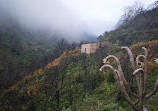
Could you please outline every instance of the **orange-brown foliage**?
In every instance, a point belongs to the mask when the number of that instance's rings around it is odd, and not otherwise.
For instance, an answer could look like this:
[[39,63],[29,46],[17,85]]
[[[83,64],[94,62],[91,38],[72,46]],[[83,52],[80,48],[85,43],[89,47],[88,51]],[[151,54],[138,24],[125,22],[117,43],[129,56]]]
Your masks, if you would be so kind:
[[4,91],[2,95],[5,93],[9,92],[16,89],[19,86],[23,84],[25,84],[24,80],[25,81],[29,81],[29,84],[28,82],[26,87],[27,89],[27,94],[30,95],[34,95],[34,96],[38,95],[40,87],[39,81],[36,80],[37,77],[47,71],[54,66],[55,66],[59,65],[59,61],[62,60],[60,59],[67,56],[76,54],[78,51],[78,49],[74,49],[76,50],[70,51],[67,55],[66,52],[62,52],[64,53],[59,57],[50,63],[49,63],[44,67],[35,71],[35,72],[29,74],[21,81],[20,81],[14,85],[9,88],[5,90]]
[[158,58],[158,40],[154,40],[156,41],[146,42],[140,42],[132,46],[131,49],[134,54],[134,58],[135,57],[140,53],[144,51],[140,48],[145,47],[148,49],[148,55],[149,53],[148,58],[148,73],[150,74],[154,73],[158,73],[158,66],[155,62],[155,60],[154,62],[155,58]]

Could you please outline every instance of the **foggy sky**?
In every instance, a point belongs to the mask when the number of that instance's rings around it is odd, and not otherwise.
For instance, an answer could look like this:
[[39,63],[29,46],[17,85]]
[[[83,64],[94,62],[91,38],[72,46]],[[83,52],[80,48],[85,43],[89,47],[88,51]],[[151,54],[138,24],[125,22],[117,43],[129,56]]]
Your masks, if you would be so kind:
[[[135,1],[133,0],[0,0],[0,13],[4,12],[8,14],[22,25],[33,29],[48,29],[54,33],[58,33],[65,37],[69,39],[74,39],[72,40],[78,39],[85,34],[85,33],[90,34],[97,36],[103,33],[112,29],[114,29],[119,19],[122,14],[123,10],[124,7],[130,5]],[[144,5],[148,5],[154,2],[156,0],[143,0]]]

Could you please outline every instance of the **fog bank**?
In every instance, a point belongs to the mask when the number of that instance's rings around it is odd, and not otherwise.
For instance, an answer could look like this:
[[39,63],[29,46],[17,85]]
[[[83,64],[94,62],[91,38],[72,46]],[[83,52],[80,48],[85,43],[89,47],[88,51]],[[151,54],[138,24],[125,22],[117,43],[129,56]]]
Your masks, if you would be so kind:
[[[108,0],[110,1],[104,0],[0,0],[0,16],[5,13],[6,14],[14,20],[21,24],[21,25],[34,30],[48,30],[53,33],[57,34],[69,40],[80,40],[80,39],[85,37],[85,35],[89,35],[96,36],[96,37],[105,31],[108,31],[115,28],[115,25],[119,19],[122,14],[122,11],[124,7],[132,4],[135,0]],[[147,4],[151,3],[156,0],[145,0],[143,1]]]

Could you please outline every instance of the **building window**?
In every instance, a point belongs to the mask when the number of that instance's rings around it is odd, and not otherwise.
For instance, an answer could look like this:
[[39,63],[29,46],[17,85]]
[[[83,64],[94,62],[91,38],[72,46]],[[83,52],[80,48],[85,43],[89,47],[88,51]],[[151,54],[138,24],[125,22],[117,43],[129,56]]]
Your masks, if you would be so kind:
[[85,51],[86,53],[86,49],[85,47]]

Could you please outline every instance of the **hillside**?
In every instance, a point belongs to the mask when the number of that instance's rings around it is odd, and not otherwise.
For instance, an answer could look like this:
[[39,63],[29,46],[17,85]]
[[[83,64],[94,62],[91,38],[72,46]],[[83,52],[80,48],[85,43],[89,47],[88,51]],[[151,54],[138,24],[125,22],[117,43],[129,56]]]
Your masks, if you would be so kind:
[[[1,99],[1,109],[5,111],[6,110],[19,110],[23,111],[28,110],[36,110],[40,111],[47,110],[59,110],[63,109],[63,110],[68,108],[72,110],[104,110],[106,109],[123,111],[121,110],[132,110],[124,99],[120,98],[120,94],[118,93],[118,89],[113,77],[110,72],[106,72],[106,76],[101,72],[99,72],[99,69],[102,64],[102,59],[108,55],[112,53],[118,56],[124,54],[124,56],[120,57],[122,65],[127,65],[128,58],[126,58],[126,54],[122,53],[117,53],[121,51],[120,47],[114,46],[106,46],[106,48],[100,49],[96,54],[88,56],[84,54],[82,54],[77,50],[70,51],[69,53],[64,53],[58,58],[53,61],[42,68],[36,71],[29,74],[21,81],[14,85],[8,89],[4,90],[0,97]],[[130,47],[135,56],[143,51],[140,50],[142,46],[147,46],[149,53],[149,79],[148,86],[152,86],[147,90],[150,92],[155,82],[156,77],[158,72],[158,67],[154,61],[155,58],[158,57],[157,52],[158,46],[158,41],[153,41],[146,43],[142,42],[134,45]],[[157,101],[157,94],[151,98],[149,102],[149,109],[153,110],[158,108]],[[129,81],[130,75],[127,74],[126,76]],[[124,66],[123,71],[127,70]],[[105,79],[107,80],[105,83]]]
[[[109,55],[115,55],[120,61],[124,75],[133,91],[138,94],[136,81],[133,75],[133,72],[129,62],[128,54],[124,51],[120,50],[122,46],[128,46],[131,50],[135,60],[138,54],[144,54],[142,47],[146,47],[149,54],[147,63],[148,67],[148,77],[147,94],[149,94],[153,88],[158,74],[158,65],[155,61],[158,57],[158,6],[152,7],[154,8],[143,10],[127,21],[123,20],[114,31],[106,32],[102,35],[98,37],[98,41],[104,41],[109,42],[104,47],[100,47],[94,54],[88,55],[81,53],[76,43],[69,44],[63,39],[58,40],[56,36],[51,38],[48,36],[46,32],[29,32],[29,33],[10,21],[0,18],[0,20],[3,20],[0,25],[0,71],[2,72],[0,76],[0,85],[2,86],[0,96],[0,111],[135,111],[129,105],[120,92],[111,71],[107,70],[102,72],[98,70],[103,64],[103,59]],[[158,110],[158,92],[148,100],[147,105],[150,111],[154,111]],[[111,60],[107,62],[116,68],[116,62]],[[144,67],[143,61],[141,64],[136,66],[136,68]]]
[[42,67],[53,60],[54,59],[58,57],[62,54],[64,50],[69,50],[74,48],[78,44],[72,43],[74,44],[70,44],[65,40],[55,35],[53,36],[47,32],[45,31],[33,31],[23,27],[20,25],[14,20],[8,17],[3,15],[3,17],[1,14],[0,19],[0,73],[1,71],[0,78],[0,82],[1,88],[0,86],[0,91],[7,88],[20,80],[29,73]]
[[135,14],[133,18],[128,21],[125,22],[125,19],[127,18],[121,18],[118,28],[117,28],[114,30],[109,32],[105,32],[104,34],[99,37],[99,40],[102,41],[107,40],[113,43],[118,43],[118,45],[124,45],[129,46],[134,44],[138,42],[147,42],[153,40],[157,40],[158,38],[158,9],[156,4],[155,8],[150,9],[141,11],[139,14]]

